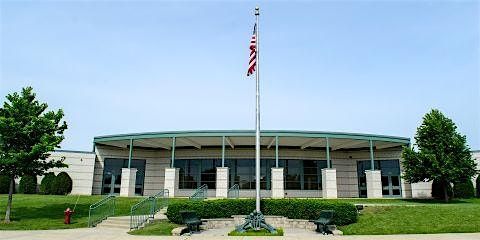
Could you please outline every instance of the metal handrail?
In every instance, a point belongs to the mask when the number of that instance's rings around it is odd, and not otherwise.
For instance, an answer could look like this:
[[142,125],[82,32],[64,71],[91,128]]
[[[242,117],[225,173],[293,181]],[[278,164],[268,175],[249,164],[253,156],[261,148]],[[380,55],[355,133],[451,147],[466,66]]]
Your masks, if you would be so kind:
[[131,207],[130,216],[130,229],[136,229],[143,224],[149,220],[154,218],[154,197],[150,196],[148,197],[143,199],[139,202],[135,204]]
[[[135,204],[131,207],[130,216],[130,229],[137,229],[149,220],[154,219],[154,215],[162,208],[168,206],[168,201],[169,193],[168,189],[163,189],[153,195],[143,199],[139,202]],[[161,203],[158,205],[158,199],[162,199]]]
[[205,184],[196,189],[196,191],[188,198],[191,200],[203,200],[207,198],[207,196],[208,186]]
[[[167,206],[168,206],[169,192],[169,190],[167,189],[163,189],[161,190],[152,196],[153,198],[154,196],[154,213],[156,213],[161,209]],[[161,204],[159,206],[158,201],[159,198],[163,199],[162,200]]]
[[93,227],[105,219],[115,214],[115,196],[111,195],[109,195],[94,204],[92,204],[89,208],[88,228],[89,227]]
[[239,186],[238,184],[234,184],[231,188],[228,189],[227,197],[230,198],[239,198]]

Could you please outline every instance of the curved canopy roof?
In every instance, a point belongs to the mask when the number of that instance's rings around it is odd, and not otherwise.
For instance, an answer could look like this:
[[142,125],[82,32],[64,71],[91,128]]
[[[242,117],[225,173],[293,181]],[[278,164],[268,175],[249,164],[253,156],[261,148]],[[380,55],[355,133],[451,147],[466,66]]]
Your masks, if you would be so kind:
[[[194,147],[200,149],[203,147],[215,147],[222,146],[224,136],[225,138],[225,145],[232,148],[249,146],[253,147],[255,144],[255,131],[251,130],[204,130],[202,131],[176,131],[139,133],[112,135],[94,137],[94,144],[99,144],[112,146],[126,148],[130,145],[130,141],[133,140],[133,146],[137,147],[167,149],[171,149],[173,145],[173,138],[175,138],[175,147]],[[371,140],[374,147],[377,149],[405,146],[410,144],[410,138],[369,134],[351,133],[311,131],[289,131],[263,130],[261,133],[261,145],[269,148],[275,145],[276,136],[279,140],[277,144],[281,147],[297,147],[301,149],[312,148],[326,148],[328,138],[329,147],[333,150],[347,149],[368,148],[370,145]]]

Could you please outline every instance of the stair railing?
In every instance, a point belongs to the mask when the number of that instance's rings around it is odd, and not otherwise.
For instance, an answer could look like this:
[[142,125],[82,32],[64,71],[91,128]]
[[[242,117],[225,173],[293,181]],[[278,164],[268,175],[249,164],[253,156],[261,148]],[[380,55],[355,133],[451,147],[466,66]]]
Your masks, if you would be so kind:
[[239,198],[239,186],[238,184],[234,184],[231,188],[228,189],[227,197],[230,198]]
[[130,217],[130,229],[138,229],[138,228],[149,220],[154,218],[154,197],[150,196],[143,199],[139,202],[131,206]]
[[114,215],[115,213],[115,205],[116,197],[112,195],[109,195],[95,203],[90,206],[89,210],[88,227],[92,227],[96,226],[96,225],[109,217]]
[[207,198],[208,186],[205,184],[196,189],[196,191],[188,198],[191,200],[203,200]]
[[152,196],[153,198],[154,196],[154,214],[158,212],[161,209],[168,206],[169,194],[169,190],[167,189],[163,189],[161,190]]
[[130,216],[130,229],[137,229],[142,226],[147,222],[154,219],[154,215],[161,209],[168,205],[168,201],[169,193],[168,189],[163,189],[153,195],[143,199],[131,207]]

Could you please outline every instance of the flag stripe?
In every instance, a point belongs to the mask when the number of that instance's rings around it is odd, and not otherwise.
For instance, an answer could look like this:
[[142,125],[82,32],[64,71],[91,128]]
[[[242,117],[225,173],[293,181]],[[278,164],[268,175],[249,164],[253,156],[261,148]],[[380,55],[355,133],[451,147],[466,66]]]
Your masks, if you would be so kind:
[[256,64],[256,23],[254,26],[254,30],[251,39],[249,49],[250,49],[249,64],[248,70],[247,72],[247,76],[249,76],[255,72]]

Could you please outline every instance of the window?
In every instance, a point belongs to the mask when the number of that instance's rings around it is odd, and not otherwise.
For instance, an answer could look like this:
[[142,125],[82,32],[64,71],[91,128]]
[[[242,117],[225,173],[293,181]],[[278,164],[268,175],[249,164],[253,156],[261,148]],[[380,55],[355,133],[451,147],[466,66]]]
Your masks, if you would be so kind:
[[[234,184],[238,184],[240,189],[255,189],[255,159],[227,159],[224,166],[229,167],[229,185],[231,188]],[[269,190],[271,183],[271,168],[275,166],[275,160],[269,159],[261,159],[260,178],[260,188]]]
[[221,166],[221,160],[215,159],[179,159],[174,162],[175,167],[180,169],[179,172],[179,189],[195,189],[205,184],[207,185],[209,189],[216,189],[216,167]]
[[[321,190],[321,169],[326,168],[327,164],[325,160],[279,160],[279,166],[284,168],[284,185],[285,189],[310,190]],[[179,189],[195,189],[206,183],[209,189],[215,189],[216,181],[216,167],[221,166],[221,159],[179,159],[175,161],[175,167],[180,168],[180,177]],[[225,159],[225,167],[229,167],[229,188],[238,183],[240,189],[255,189],[255,159]],[[275,166],[275,159],[261,159],[260,178],[260,189],[271,190],[271,168]]]

